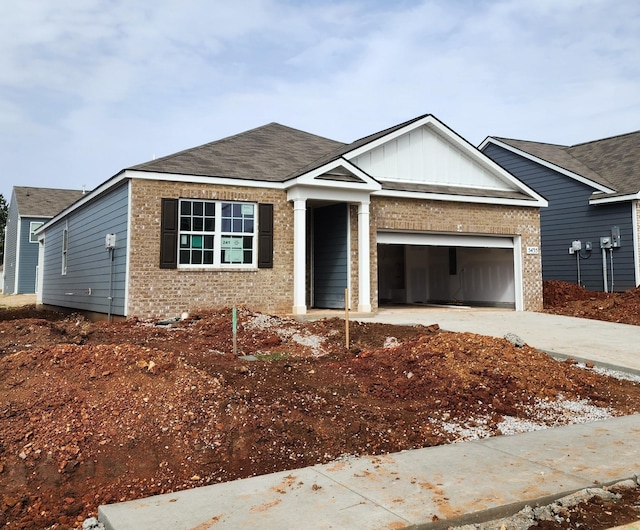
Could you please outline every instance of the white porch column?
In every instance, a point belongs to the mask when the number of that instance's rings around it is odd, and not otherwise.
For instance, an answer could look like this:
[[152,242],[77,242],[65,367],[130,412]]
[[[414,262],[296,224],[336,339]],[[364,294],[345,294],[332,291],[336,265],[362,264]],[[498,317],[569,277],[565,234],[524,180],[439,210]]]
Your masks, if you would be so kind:
[[306,199],[300,198],[293,199],[294,215],[294,270],[293,293],[293,307],[292,314],[297,315],[306,314],[306,212]]
[[359,302],[358,307],[358,312],[370,313],[372,311],[370,287],[370,238],[369,234],[370,227],[369,202],[360,202],[358,208],[358,263],[359,293],[358,298]]

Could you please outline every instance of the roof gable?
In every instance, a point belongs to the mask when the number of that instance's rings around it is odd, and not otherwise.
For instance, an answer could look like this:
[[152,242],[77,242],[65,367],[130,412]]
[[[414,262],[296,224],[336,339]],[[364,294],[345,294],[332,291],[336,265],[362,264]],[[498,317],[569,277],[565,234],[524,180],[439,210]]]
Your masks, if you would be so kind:
[[288,181],[286,185],[287,189],[300,185],[305,186],[314,186],[328,188],[343,188],[352,190],[369,191],[381,190],[381,185],[359,168],[343,158],[339,158],[309,170],[297,177]]
[[86,193],[81,190],[57,189],[48,188],[22,187],[17,186],[13,188],[13,195],[18,211],[19,216],[24,217],[50,218],[69,206],[82,197]]
[[350,160],[377,180],[460,187],[486,188],[505,191],[514,190],[513,184],[505,180],[503,176],[480,161],[478,156],[465,146],[452,141],[433,126],[427,124],[408,130],[400,135],[387,139],[383,143],[363,152]]
[[640,131],[571,146],[567,146],[495,137],[489,137],[481,145],[481,149],[490,143],[503,147],[533,160],[570,177],[592,186],[597,193],[612,196],[623,196],[634,195],[640,192]]
[[304,166],[344,145],[343,143],[294,129],[275,123],[267,125],[197,147],[134,166],[128,169],[162,173],[232,178],[273,182],[281,182]]
[[479,198],[483,200],[494,200],[512,199],[546,205],[546,201],[523,183],[498,165],[432,115],[426,115],[358,141],[344,148],[344,157],[382,184],[382,194],[420,193],[426,196]]

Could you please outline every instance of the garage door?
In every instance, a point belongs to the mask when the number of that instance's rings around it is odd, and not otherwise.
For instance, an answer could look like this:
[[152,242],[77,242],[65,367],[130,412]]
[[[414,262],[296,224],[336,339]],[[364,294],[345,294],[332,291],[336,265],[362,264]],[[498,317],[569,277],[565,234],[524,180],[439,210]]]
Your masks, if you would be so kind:
[[516,270],[514,256],[514,241],[512,237],[445,234],[426,234],[379,232],[377,236],[378,250],[378,269],[379,303],[448,304],[516,308]]

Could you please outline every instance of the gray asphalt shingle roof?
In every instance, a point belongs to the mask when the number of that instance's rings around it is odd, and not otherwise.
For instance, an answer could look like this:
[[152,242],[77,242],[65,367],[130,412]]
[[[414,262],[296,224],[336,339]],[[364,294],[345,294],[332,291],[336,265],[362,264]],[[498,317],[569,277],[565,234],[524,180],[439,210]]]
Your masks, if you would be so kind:
[[134,166],[128,169],[156,172],[205,176],[214,176],[276,182],[283,182],[294,172],[344,145],[339,142],[274,123],[245,132]]
[[499,141],[546,161],[591,180],[613,190],[615,195],[634,194],[640,192],[640,131],[570,146],[566,146],[542,143],[496,137]]
[[26,187],[14,186],[13,191],[18,210],[19,215],[23,217],[30,217],[51,218],[72,204],[84,195],[83,190],[56,189],[31,187]]
[[411,120],[360,139],[348,144],[332,140],[278,124],[272,123],[232,136],[134,166],[129,169],[167,173],[225,177],[280,182],[299,176],[311,170],[338,159],[345,154],[359,147],[402,128],[424,117],[420,116]]
[[[128,169],[140,171],[264,181],[271,182],[285,182],[339,159],[350,152],[404,128],[430,115],[426,114],[349,143],[342,143],[275,123],[271,123],[245,132],[134,166]],[[535,200],[527,194],[515,191],[511,192],[469,188],[464,190],[443,186],[396,183],[383,183],[383,189],[393,191],[406,191],[486,197]],[[359,178],[350,174],[337,175],[333,174],[327,179],[354,182],[360,182]]]

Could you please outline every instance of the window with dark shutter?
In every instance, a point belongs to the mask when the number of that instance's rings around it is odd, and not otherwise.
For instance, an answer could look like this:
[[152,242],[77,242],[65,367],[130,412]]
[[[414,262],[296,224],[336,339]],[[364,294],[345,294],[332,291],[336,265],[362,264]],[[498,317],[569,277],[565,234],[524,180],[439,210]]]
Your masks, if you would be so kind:
[[273,268],[273,204],[258,204],[258,220],[259,224],[258,231],[258,268]]
[[160,254],[160,269],[172,269],[177,268],[178,227],[178,199],[163,199],[161,201],[161,231]]

